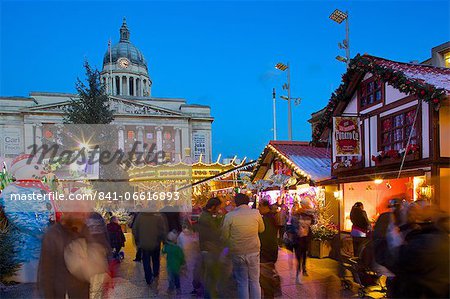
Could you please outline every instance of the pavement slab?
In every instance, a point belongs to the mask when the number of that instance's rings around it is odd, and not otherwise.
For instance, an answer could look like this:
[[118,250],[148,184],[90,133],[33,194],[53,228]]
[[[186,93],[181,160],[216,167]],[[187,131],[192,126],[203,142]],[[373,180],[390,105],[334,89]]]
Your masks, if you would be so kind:
[[[192,270],[196,252],[186,252],[187,268],[181,276],[181,295],[167,294],[168,283],[165,258],[161,256],[161,265],[160,276],[157,282],[150,287],[145,283],[142,262],[134,262],[135,250],[131,235],[126,233],[127,241],[124,249],[125,258],[118,267],[117,276],[112,279],[105,278],[102,283],[97,283],[92,288],[91,299],[118,298],[130,299],[145,298],[196,298],[190,294],[192,290]],[[276,267],[281,277],[282,294],[281,298],[354,298],[358,288],[351,290],[343,290],[337,272],[337,262],[328,258],[322,259],[308,258],[307,265],[309,276],[301,278],[301,284],[296,284],[295,273],[295,260],[290,252],[280,248],[278,261]],[[19,284],[14,286],[6,287],[0,294],[0,298],[40,298],[35,284]],[[236,298],[236,286],[231,277],[231,261],[226,261],[223,276],[229,278],[222,281],[221,286],[224,298]]]

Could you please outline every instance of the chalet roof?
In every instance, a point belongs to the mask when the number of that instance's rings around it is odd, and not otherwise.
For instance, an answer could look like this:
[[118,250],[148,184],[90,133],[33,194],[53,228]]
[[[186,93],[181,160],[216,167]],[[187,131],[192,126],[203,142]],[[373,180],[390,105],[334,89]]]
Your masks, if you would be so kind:
[[291,141],[270,141],[270,142],[261,155],[257,162],[257,165],[255,171],[255,175],[265,157],[269,152],[273,153],[275,157],[279,158],[291,168],[297,175],[306,177],[313,181],[319,181],[329,179],[331,176],[331,161],[330,150],[326,148],[316,147],[309,145],[309,142]]
[[356,87],[366,73],[370,73],[402,92],[408,95],[415,95],[420,99],[433,105],[435,109],[439,109],[440,103],[450,95],[450,69],[425,65],[399,62],[365,54],[361,56],[358,54],[351,60],[347,71],[342,77],[342,83],[332,94],[330,99],[320,120],[313,130],[313,143],[317,143],[326,129],[331,127],[331,120],[337,107],[343,107],[342,103],[347,103],[349,102]]
[[386,59],[365,54],[363,57],[369,58],[375,64],[384,68],[402,72],[407,78],[423,83],[429,84],[439,88],[445,89],[449,95],[450,89],[450,68],[437,67],[426,65],[398,62]]

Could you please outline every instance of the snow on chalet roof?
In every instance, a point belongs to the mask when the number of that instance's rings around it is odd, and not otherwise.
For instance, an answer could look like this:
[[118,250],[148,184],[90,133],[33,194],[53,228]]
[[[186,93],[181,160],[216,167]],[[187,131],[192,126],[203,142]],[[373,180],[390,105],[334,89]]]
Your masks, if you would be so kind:
[[411,79],[426,83],[434,86],[438,88],[442,88],[448,91],[446,93],[450,93],[450,68],[437,67],[426,65],[407,63],[398,62],[365,54],[363,56],[368,58],[378,65],[383,67],[397,71],[401,71],[405,76]]
[[330,150],[326,148],[315,147],[311,146],[306,142],[286,141],[270,141],[269,148],[277,154],[283,156],[294,164],[298,168],[310,176],[310,179],[314,181],[320,181],[331,178],[331,161]]

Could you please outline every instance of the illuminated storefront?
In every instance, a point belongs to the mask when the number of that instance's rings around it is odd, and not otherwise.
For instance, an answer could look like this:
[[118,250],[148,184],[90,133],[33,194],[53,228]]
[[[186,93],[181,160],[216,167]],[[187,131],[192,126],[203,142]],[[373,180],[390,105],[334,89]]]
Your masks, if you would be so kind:
[[450,69],[413,64],[402,63],[368,55],[357,56],[352,62],[340,86],[333,95],[314,130],[313,135],[314,142],[320,142],[322,136],[330,136],[332,147],[332,179],[320,182],[328,191],[329,196],[337,199],[340,216],[341,229],[348,231],[351,227],[349,216],[351,208],[355,202],[362,202],[370,220],[376,220],[379,214],[387,210],[388,201],[393,198],[400,198],[412,201],[419,199],[429,200],[448,213],[449,205],[446,196],[450,182],[449,172],[450,158],[450,147],[447,136],[450,129],[449,115]]
[[[275,203],[280,198],[290,206],[296,201],[300,203],[309,204],[315,202],[324,200],[325,196],[324,189],[316,186],[318,182],[330,178],[330,150],[323,148],[310,146],[308,142],[282,141],[270,141],[258,159],[253,173],[252,182],[256,184],[263,182],[260,192],[258,192],[260,197],[264,197]],[[264,182],[268,182],[265,186]]]

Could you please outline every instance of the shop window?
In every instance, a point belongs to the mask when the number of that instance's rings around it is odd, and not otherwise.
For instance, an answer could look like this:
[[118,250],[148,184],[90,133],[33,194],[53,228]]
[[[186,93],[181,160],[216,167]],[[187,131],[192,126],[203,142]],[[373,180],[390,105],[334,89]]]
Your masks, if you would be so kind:
[[386,151],[392,150],[396,150],[405,149],[409,136],[412,130],[410,144],[418,144],[418,138],[421,134],[418,134],[418,130],[420,121],[420,111],[418,116],[414,126],[413,126],[416,109],[415,107],[409,110],[391,115],[380,119],[381,137],[379,150]]
[[450,52],[448,52],[444,54],[445,66],[446,68],[450,68]]
[[379,103],[384,100],[384,83],[380,80],[376,79],[373,77],[361,83],[358,92],[359,106],[360,110],[364,109],[368,107]]

